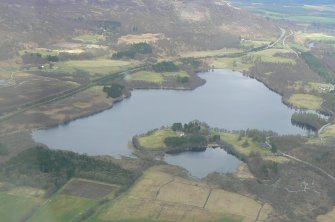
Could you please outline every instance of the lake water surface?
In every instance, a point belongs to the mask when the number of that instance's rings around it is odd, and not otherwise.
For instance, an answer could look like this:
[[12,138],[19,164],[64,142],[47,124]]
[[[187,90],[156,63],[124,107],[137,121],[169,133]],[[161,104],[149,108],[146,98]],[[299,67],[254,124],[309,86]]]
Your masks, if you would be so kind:
[[[262,83],[244,76],[239,72],[228,70],[216,70],[200,74],[208,83],[192,91],[160,90],[134,90],[131,97],[117,104],[113,108],[92,116],[76,120],[64,125],[44,130],[39,130],[32,133],[35,141],[43,143],[54,149],[63,149],[91,155],[100,155],[127,156],[132,155],[128,145],[134,135],[141,134],[153,129],[179,122],[185,123],[196,119],[207,123],[211,126],[231,130],[238,130],[250,128],[256,128],[262,130],[271,130],[281,134],[306,134],[303,130],[291,124],[291,115],[295,112],[281,102],[281,96],[267,89]],[[204,152],[196,153],[184,153],[176,155],[167,155],[165,159],[169,163],[181,166],[188,170],[195,176],[201,177],[210,172],[233,172],[241,162],[221,149],[212,150],[208,149]]]

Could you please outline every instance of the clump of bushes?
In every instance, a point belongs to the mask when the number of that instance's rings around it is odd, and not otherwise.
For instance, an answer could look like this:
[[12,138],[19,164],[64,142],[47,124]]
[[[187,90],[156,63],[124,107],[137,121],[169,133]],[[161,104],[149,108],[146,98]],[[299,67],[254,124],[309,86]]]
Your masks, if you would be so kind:
[[207,142],[212,142],[220,140],[220,135],[215,135],[211,137],[207,133],[208,126],[204,124],[197,121],[193,121],[186,124],[178,123],[174,123],[171,127],[173,131],[179,131],[184,133],[178,137],[167,137],[164,142],[168,148],[168,153],[172,153],[188,151],[204,151],[209,143]]
[[134,57],[138,54],[151,54],[152,52],[152,46],[147,43],[136,43],[138,44],[133,44],[126,49],[115,53],[113,54],[112,58],[118,59],[125,58],[131,58],[129,59],[136,58]]
[[158,63],[157,63],[152,67],[155,72],[175,72],[179,70],[178,66],[173,62],[171,61],[163,61]]
[[189,82],[189,77],[186,76],[182,77],[178,76],[177,78],[177,82],[180,83],[184,84]]
[[201,66],[201,62],[198,60],[194,58],[190,57],[186,58],[182,58],[179,60],[183,63],[181,64],[187,65],[193,68],[199,68]]
[[292,124],[315,131],[318,131],[321,127],[327,123],[327,122],[323,117],[322,119],[319,115],[312,113],[297,113],[297,112],[292,115],[291,120]]
[[335,77],[323,64],[320,60],[311,53],[309,52],[301,52],[301,55],[302,57],[311,69],[322,77],[327,81],[333,84],[335,83]]
[[127,187],[134,182],[138,175],[138,172],[127,170],[109,160],[105,160],[83,155],[68,151],[53,150],[43,147],[38,146],[24,151],[4,164],[1,165],[0,172],[0,179],[17,185],[25,185],[42,188],[52,188],[53,192],[55,191],[73,177],[80,177],[88,179],[103,181],[109,183],[115,183]]
[[187,136],[175,137],[169,137],[164,140],[164,142],[167,146],[169,148],[168,151],[169,153],[174,152],[182,152],[187,150],[202,149],[206,149],[207,145],[207,139],[205,136],[199,135],[185,135]]
[[122,85],[117,83],[112,83],[112,85],[110,87],[106,86],[103,87],[103,90],[106,94],[107,92],[108,97],[117,98],[123,95],[124,89],[125,91],[125,86]]

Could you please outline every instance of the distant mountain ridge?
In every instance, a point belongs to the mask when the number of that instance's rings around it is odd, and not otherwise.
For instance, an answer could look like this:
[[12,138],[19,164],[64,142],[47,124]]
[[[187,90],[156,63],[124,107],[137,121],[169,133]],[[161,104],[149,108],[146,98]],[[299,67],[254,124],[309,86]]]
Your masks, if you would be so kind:
[[279,4],[277,5],[284,4],[295,4],[312,5],[329,4],[333,4],[335,3],[334,0],[232,0],[236,2],[251,3],[258,3],[275,4]]

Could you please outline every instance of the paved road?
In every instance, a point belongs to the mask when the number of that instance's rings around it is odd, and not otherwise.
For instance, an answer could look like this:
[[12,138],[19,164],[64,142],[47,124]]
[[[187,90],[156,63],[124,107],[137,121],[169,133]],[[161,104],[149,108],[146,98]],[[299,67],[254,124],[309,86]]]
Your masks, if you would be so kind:
[[294,35],[294,32],[291,30],[290,29],[290,34],[289,34],[284,37],[282,43],[284,48],[285,45],[285,42],[289,37]]
[[268,45],[267,48],[272,48],[282,40],[286,34],[286,30],[282,28],[280,28],[281,32],[281,34],[279,38],[274,42]]

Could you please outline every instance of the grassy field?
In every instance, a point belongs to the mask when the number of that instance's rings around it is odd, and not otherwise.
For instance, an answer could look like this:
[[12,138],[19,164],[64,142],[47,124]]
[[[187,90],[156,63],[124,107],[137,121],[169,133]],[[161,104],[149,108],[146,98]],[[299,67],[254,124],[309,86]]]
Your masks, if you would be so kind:
[[[274,156],[272,152],[269,149],[261,147],[258,143],[254,142],[251,138],[244,136],[239,139],[240,136],[238,134],[222,132],[220,134],[221,139],[233,145],[234,145],[235,150],[239,153],[246,156],[250,155],[253,152],[260,153],[263,157],[264,159],[273,161],[274,162],[281,163],[289,161],[286,157],[276,156]],[[242,145],[246,142],[246,140],[249,145],[245,147]]]
[[19,51],[20,56],[21,55],[24,55],[26,53],[38,53],[42,55],[44,57],[48,56],[49,55],[55,56],[59,54],[60,53],[56,50],[44,48],[35,48],[33,49],[27,49]]
[[134,44],[138,43],[147,42],[145,43],[155,42],[160,39],[164,37],[164,35],[160,33],[144,33],[146,34],[132,35],[127,35],[121,36],[118,40],[118,44]]
[[210,57],[219,56],[223,56],[236,53],[242,52],[242,50],[240,49],[226,48],[224,49],[216,50],[198,51],[183,52],[178,55],[181,57],[188,57],[199,58]]
[[240,57],[232,58],[222,58],[208,59],[206,60],[209,65],[214,67],[215,68],[228,68],[236,70],[243,72],[244,71],[248,71],[255,63],[255,61],[260,60],[263,62],[275,63],[290,64],[295,64],[296,62],[294,59],[281,56],[278,54],[290,54],[293,52],[288,49],[282,49],[273,48],[269,49],[256,52],[252,52],[248,53],[248,55]]
[[166,146],[164,142],[164,139],[168,137],[172,137],[177,136],[176,132],[170,129],[161,129],[163,130],[158,130],[149,135],[143,136],[138,137],[138,140],[141,146],[146,148],[149,149],[157,149],[166,148]]
[[294,59],[283,57],[276,54],[282,53],[280,54],[289,54],[293,53],[291,51],[287,49],[282,49],[272,48],[270,49],[264,50],[256,52],[250,53],[251,56],[260,57],[263,62],[277,63],[281,63],[294,64],[296,63]]
[[183,71],[179,71],[177,72],[166,72],[160,73],[165,77],[175,77],[173,78],[180,77],[189,77],[189,74],[187,72]]
[[33,198],[36,200],[41,200],[43,197],[45,193],[45,191],[40,189],[29,187],[12,187],[8,192],[7,190],[7,194],[28,198]]
[[204,207],[205,204],[208,197],[211,193],[210,194],[211,191],[207,186],[200,184],[195,185],[186,183],[182,180],[178,181],[179,180],[172,181],[169,185],[161,187],[157,196],[157,200],[165,201],[170,202],[181,203],[192,206],[199,207]]
[[72,61],[62,62],[58,63],[55,65],[59,71],[62,71],[67,73],[71,73],[73,72],[77,69],[88,71],[92,76],[98,76],[121,71],[129,68],[136,64],[136,62],[134,61],[122,61],[118,60],[102,59],[97,59],[95,60],[82,60]]
[[90,208],[99,206],[97,201],[105,197],[114,198],[114,192],[118,190],[119,186],[95,181],[80,179],[72,179],[68,183],[49,199],[44,199],[45,192],[44,190],[28,187],[16,187],[9,184],[4,184],[0,182],[0,188],[3,188],[0,194],[0,209],[1,221],[12,222],[20,221],[39,222],[53,222],[78,221],[82,214],[88,211]]
[[335,41],[335,36],[330,35],[325,33],[310,33],[298,32],[295,36],[295,41],[301,44],[305,43],[307,41],[322,41],[320,42],[329,41]]
[[328,138],[335,138],[335,125],[331,125],[327,127],[326,127],[319,136],[321,138],[327,139]]
[[297,16],[290,16],[286,17],[286,19],[297,22],[314,23],[317,21],[317,23],[329,25],[335,25],[335,18],[331,17],[313,16],[306,16],[301,15]]
[[[19,221],[43,201],[44,191],[39,189],[28,187],[15,187],[8,184],[7,183],[7,188],[3,189],[4,191],[0,192],[0,209],[1,221]],[[0,188],[5,185],[0,182]]]
[[142,81],[146,82],[151,83],[163,84],[168,78],[173,78],[175,79],[179,77],[189,77],[189,75],[188,73],[184,71],[172,72],[166,72],[160,73],[149,71],[141,71],[127,76],[126,79],[129,81]]
[[109,195],[115,191],[119,189],[119,186],[103,183],[95,181],[80,179],[77,178],[70,181],[64,186],[60,192],[62,194],[87,198],[95,200],[99,200]]
[[300,43],[295,42],[293,43],[289,43],[286,45],[293,49],[297,49],[299,51],[305,52],[309,50],[306,46]]
[[39,48],[27,49],[19,51],[19,55],[23,55],[26,53],[38,53],[42,55],[42,57],[47,57],[48,55],[52,56],[56,56],[63,52],[63,53],[78,54],[85,52],[85,47],[77,47],[79,48],[67,49],[55,49],[43,48]]
[[126,77],[127,80],[132,81],[142,81],[149,82],[158,83],[160,84],[164,82],[164,77],[159,73],[147,71],[141,71],[130,75]]
[[80,215],[84,213],[88,209],[96,204],[96,201],[84,198],[73,196],[56,194],[42,206],[28,221],[31,222],[43,222],[47,221],[50,222],[71,221],[75,221],[79,219]]
[[263,46],[268,45],[272,42],[269,41],[261,40],[246,40],[241,42],[241,46],[251,48],[259,47]]
[[205,184],[174,176],[172,172],[175,167],[171,166],[157,166],[146,171],[144,175],[127,194],[104,208],[88,221],[185,221],[221,221],[230,222],[251,221],[255,220],[259,211],[261,211],[260,215],[260,219],[266,219],[271,210],[271,206],[262,207],[261,203],[256,202],[253,198],[248,197],[235,193],[225,191],[221,189],[214,189]]
[[295,107],[299,108],[308,109],[317,110],[321,108],[321,104],[323,103],[323,99],[320,97],[309,94],[294,94],[289,98],[288,102]]
[[[224,190],[214,189],[212,191],[205,208],[211,211],[218,212],[222,212],[222,211],[230,214],[239,215],[240,215],[242,211],[244,215],[251,221],[252,218],[255,218],[255,212],[258,212],[260,209],[260,204],[256,202],[251,198],[240,195],[238,195],[234,193],[228,192]],[[260,222],[261,221],[265,219],[266,219],[266,215],[259,217]],[[267,208],[271,209],[272,208],[268,205],[267,204]]]
[[[239,138],[238,134],[221,132],[220,135],[221,139],[235,146],[235,148],[238,152],[247,156],[252,152],[258,152],[264,155],[267,155],[272,153],[268,150],[259,146],[257,143],[253,142],[251,138],[247,137],[242,137],[240,141]],[[248,147],[243,147],[242,144],[246,141],[248,141],[249,145]]]
[[207,63],[211,66],[218,69],[223,68],[227,68],[237,70],[241,72],[246,71],[248,71],[253,65],[254,64],[250,64],[242,63],[241,58],[214,58],[216,59],[207,60]]
[[0,209],[1,221],[6,221],[10,222],[11,221],[15,222],[16,221],[20,221],[29,211],[35,207],[38,203],[37,199],[32,197],[26,197],[20,194],[16,195],[11,194],[4,192],[0,192]]
[[84,35],[80,35],[73,38],[73,40],[82,42],[83,43],[92,44],[96,44],[101,41],[104,41],[105,39],[103,35],[91,34],[82,34]]
[[[33,67],[29,69],[29,72],[39,75],[46,76],[64,81],[70,81],[75,82],[86,79],[91,80],[107,75],[127,70],[139,64],[137,61],[131,61],[113,60],[106,58],[101,57],[91,60],[74,60],[59,62],[54,63],[52,67],[46,65],[41,69],[38,67]],[[82,71],[86,71],[88,73],[82,72],[78,72],[78,70]]]
[[315,82],[309,82],[305,83],[301,81],[297,81],[295,82],[288,87],[293,90],[299,92],[312,93],[310,92],[324,93],[328,92],[330,90],[334,89],[334,86],[331,84]]
[[96,208],[98,205],[98,201],[106,197],[114,198],[114,192],[120,187],[109,184],[89,180],[79,179],[77,178],[70,181],[48,200],[33,214],[29,221],[30,222],[41,222],[48,221],[52,222],[69,221],[79,221],[80,217],[91,208]]

